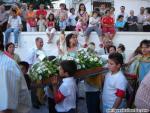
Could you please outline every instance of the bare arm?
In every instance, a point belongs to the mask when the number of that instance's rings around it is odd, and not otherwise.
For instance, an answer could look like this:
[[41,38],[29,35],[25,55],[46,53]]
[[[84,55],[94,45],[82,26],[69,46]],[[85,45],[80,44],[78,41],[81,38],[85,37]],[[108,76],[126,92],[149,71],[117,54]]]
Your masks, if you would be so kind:
[[122,98],[121,97],[117,97],[117,99],[116,99],[114,104],[112,108],[117,109],[120,105],[122,101]]

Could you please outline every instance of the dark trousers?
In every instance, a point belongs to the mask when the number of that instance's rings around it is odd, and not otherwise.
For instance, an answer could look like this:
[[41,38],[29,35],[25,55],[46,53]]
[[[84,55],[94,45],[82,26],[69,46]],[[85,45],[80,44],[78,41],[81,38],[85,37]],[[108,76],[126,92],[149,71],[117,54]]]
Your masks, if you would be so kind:
[[143,31],[146,32],[150,32],[150,25],[144,25],[143,27]]
[[88,113],[100,113],[100,100],[99,95],[100,97],[100,92],[86,92],[86,101]]
[[54,99],[48,97],[48,105],[49,113],[57,113],[55,109],[55,103]]
[[[67,112],[56,112],[59,113],[76,113],[76,110],[74,109],[72,109]],[[94,112],[93,111],[93,113],[94,113]]]

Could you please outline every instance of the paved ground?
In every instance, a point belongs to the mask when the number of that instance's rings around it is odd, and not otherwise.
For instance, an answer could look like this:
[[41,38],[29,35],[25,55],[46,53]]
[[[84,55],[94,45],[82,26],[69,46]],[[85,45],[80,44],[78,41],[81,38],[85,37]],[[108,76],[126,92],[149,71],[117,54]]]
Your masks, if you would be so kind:
[[[78,99],[78,108],[77,106],[78,110],[78,113],[87,113],[87,109],[85,99],[85,94],[83,87],[83,83],[82,82],[79,86],[79,93],[80,91],[79,96],[84,98],[84,99]],[[45,104],[45,106],[41,106],[40,109],[35,109],[33,107],[31,113],[50,113],[48,112],[48,108]]]

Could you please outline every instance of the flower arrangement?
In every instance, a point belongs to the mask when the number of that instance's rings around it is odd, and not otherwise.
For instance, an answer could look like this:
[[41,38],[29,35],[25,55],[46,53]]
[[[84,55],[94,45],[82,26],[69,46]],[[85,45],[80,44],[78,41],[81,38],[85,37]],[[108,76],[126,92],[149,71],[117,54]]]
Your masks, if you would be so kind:
[[98,55],[96,53],[88,51],[89,50],[81,49],[83,50],[79,50],[77,56],[78,57],[74,60],[76,61],[78,65],[78,69],[81,69],[79,70],[84,69],[88,69],[98,67],[102,67],[104,64],[102,58],[98,57]]
[[58,68],[58,62],[56,58],[50,61],[49,62],[48,58],[44,58],[43,60],[38,63],[34,64],[29,71],[29,75],[32,81],[33,80],[34,81],[48,79],[50,77],[58,75],[58,71],[59,73]]

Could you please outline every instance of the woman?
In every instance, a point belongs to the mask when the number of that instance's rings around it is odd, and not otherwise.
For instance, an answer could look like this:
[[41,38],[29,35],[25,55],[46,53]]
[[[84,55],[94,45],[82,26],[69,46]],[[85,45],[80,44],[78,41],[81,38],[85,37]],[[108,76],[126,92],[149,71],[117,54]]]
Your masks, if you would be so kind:
[[88,18],[88,13],[86,12],[86,8],[84,4],[81,3],[79,6],[78,12],[77,15],[77,19],[79,20],[83,20],[83,25],[82,23],[83,27],[82,27],[84,31],[85,31],[87,27],[88,20],[89,16]]
[[6,46],[6,51],[4,53],[9,57],[13,59],[18,63],[21,61],[19,55],[18,56],[15,52],[14,54],[15,48],[15,44],[14,44],[10,42],[10,44],[9,42]]
[[106,10],[105,15],[102,19],[102,31],[105,37],[110,38],[108,39],[112,40],[115,34],[114,22],[114,18],[112,16],[110,12],[110,10]]
[[33,10],[33,6],[31,5],[29,5],[29,8],[26,14],[27,30],[27,32],[35,32],[36,30],[36,24],[37,26],[36,18],[36,14]]

